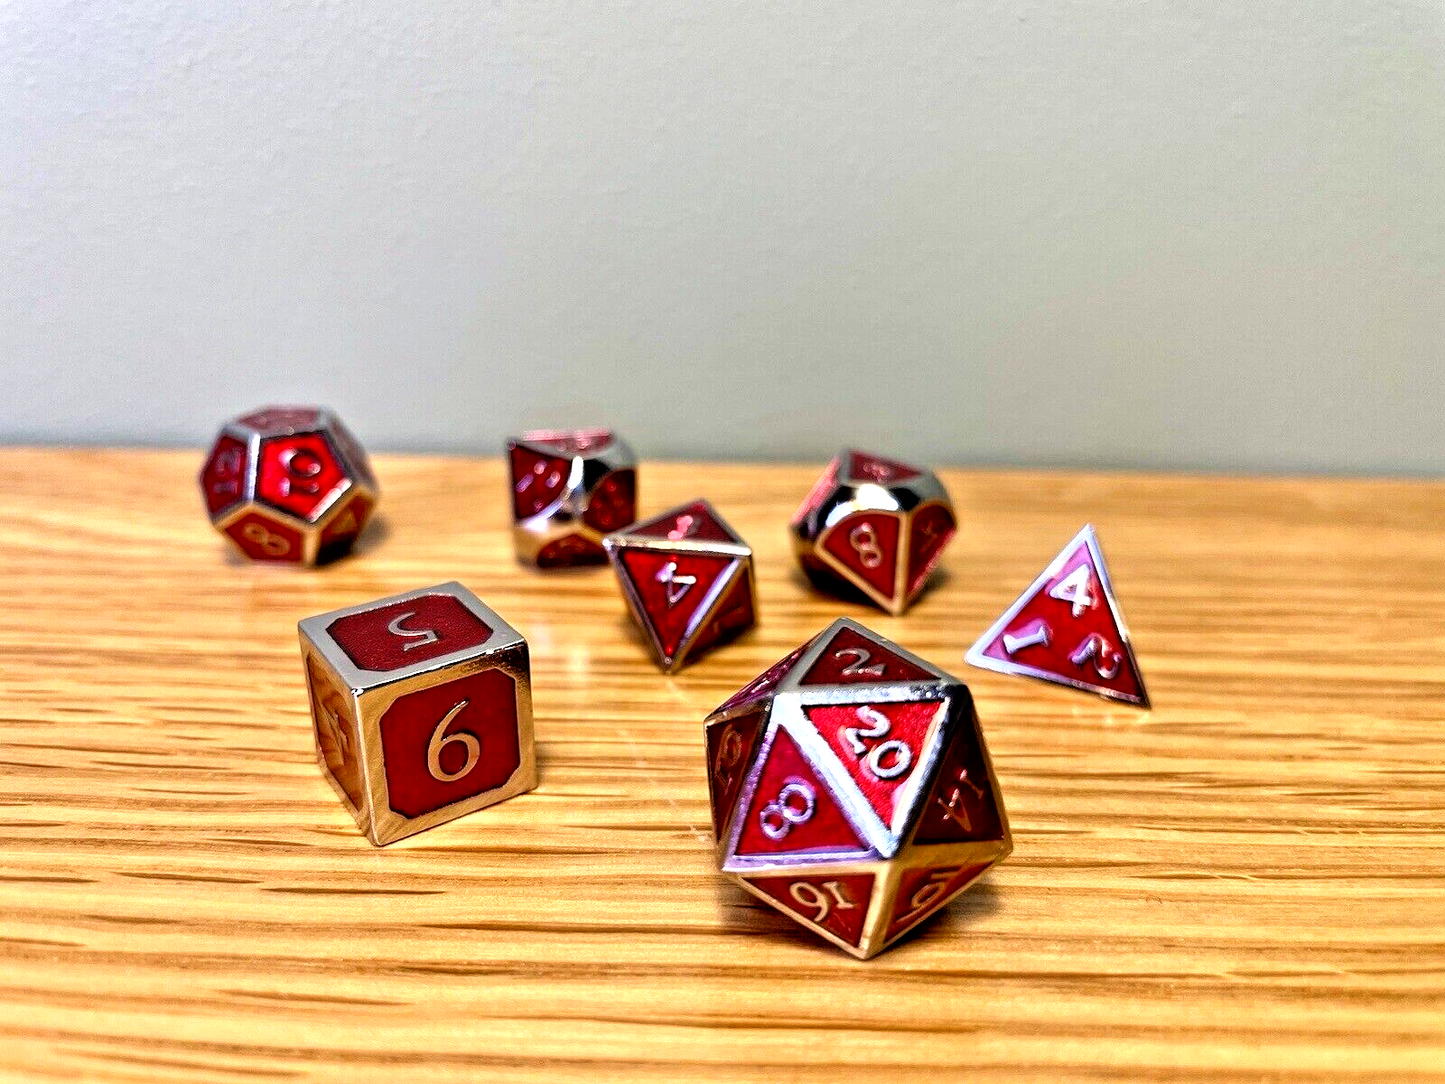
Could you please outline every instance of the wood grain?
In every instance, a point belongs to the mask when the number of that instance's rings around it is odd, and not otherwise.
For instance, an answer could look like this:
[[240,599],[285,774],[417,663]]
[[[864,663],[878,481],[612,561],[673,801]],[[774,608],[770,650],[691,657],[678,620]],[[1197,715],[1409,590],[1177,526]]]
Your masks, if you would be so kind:
[[[383,520],[356,557],[315,573],[232,561],[197,509],[195,453],[0,451],[0,1070],[7,1079],[136,1081],[1099,1080],[1320,1081],[1445,1080],[1445,484],[947,471],[965,530],[944,558],[944,580],[902,619],[811,594],[788,559],[784,524],[817,468],[644,464],[645,510],[705,493],[756,547],[763,624],[670,680],[657,673],[628,623],[610,571],[532,574],[511,560],[499,462],[382,456]],[[1015,827],[1015,856],[908,942],[865,964],[831,950],[723,881],[711,865],[700,735],[705,712],[837,614],[851,614],[971,682]],[[536,792],[379,851],[363,839],[315,767],[294,629],[299,617],[452,577],[467,583],[531,640],[542,784]],[[1148,715],[1048,685],[964,669],[964,649],[1086,519],[1097,524],[1157,707]]]

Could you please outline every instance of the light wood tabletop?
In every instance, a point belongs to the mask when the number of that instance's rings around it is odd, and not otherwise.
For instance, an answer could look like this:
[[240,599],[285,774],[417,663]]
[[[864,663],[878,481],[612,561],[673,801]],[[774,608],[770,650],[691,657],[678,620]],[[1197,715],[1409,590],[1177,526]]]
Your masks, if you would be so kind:
[[[355,556],[315,572],[233,560],[199,508],[196,453],[13,450],[0,452],[0,1072],[4,1079],[142,1081],[1102,1081],[1445,1081],[1445,484],[1420,482],[1271,480],[945,470],[962,522],[935,587],[899,619],[813,593],[790,558],[785,523],[822,466],[642,464],[643,512],[705,494],[756,549],[761,625],[671,678],[659,674],[626,616],[611,570],[530,572],[513,561],[500,460],[379,456],[382,509]],[[1015,854],[910,939],[866,963],[846,957],[725,881],[714,869],[701,738],[703,715],[761,670],[839,615],[851,616],[965,679],[973,689],[1013,825]],[[455,577],[526,634],[531,647],[541,785],[535,791],[381,850],[366,842],[315,765],[295,624],[309,615]],[[1056,686],[966,668],[962,653],[1086,521],[1096,525],[1155,705],[1148,714]]]

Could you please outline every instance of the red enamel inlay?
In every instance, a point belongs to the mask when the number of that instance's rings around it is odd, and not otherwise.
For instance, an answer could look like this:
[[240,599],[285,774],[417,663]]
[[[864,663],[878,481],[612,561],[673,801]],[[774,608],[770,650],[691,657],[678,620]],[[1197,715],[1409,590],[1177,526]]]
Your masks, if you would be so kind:
[[315,428],[319,419],[319,412],[316,408],[291,406],[272,406],[258,410],[243,416],[237,420],[238,424],[257,430],[264,434],[289,433]]
[[709,724],[706,728],[706,736],[712,818],[717,839],[721,837],[747,766],[765,711],[760,710],[733,719]]
[[341,787],[354,807],[359,811],[367,808],[361,775],[359,741],[350,712],[349,700],[309,657],[307,663],[308,689],[311,701],[313,725],[317,744],[328,771]]
[[328,428],[328,434],[333,444],[345,461],[343,468],[355,473],[353,477],[364,481],[368,484],[374,486],[375,480],[367,457],[363,448],[346,426],[333,416],[332,421]]
[[839,458],[835,457],[815,483],[802,504],[795,513],[791,521],[794,526],[799,525],[824,502],[837,485],[837,476],[840,463]]
[[678,507],[635,526],[628,532],[629,536],[666,539],[674,541],[685,540],[732,542],[740,541],[713,514],[704,502],[698,501]]
[[898,889],[894,898],[894,907],[884,939],[890,939],[941,908],[987,869],[991,863],[970,865],[959,865],[907,870],[901,875]]
[[693,617],[703,605],[717,581],[737,559],[732,557],[693,553],[671,553],[637,549],[624,549],[619,553],[623,568],[639,598],[648,623],[655,632],[663,653],[669,659],[676,656]]
[[920,769],[925,739],[943,701],[934,700],[922,702],[819,706],[805,708],[808,718],[827,742],[885,826],[893,826],[897,793]]
[[261,444],[256,492],[259,499],[304,519],[311,519],[345,483],[346,477],[325,438],[317,432],[303,435],[266,438]]
[[636,473],[632,468],[612,471],[599,481],[588,500],[587,507],[582,517],[585,524],[598,532],[608,533],[621,529],[634,521],[636,514]]
[[914,844],[933,844],[999,840],[1003,837],[1000,816],[971,718],[963,719],[939,763],[914,834]]
[[370,516],[374,506],[372,501],[364,495],[358,495],[347,502],[334,514],[323,529],[319,544],[321,552],[338,550],[350,544],[361,532]]
[[446,594],[425,595],[339,618],[328,626],[327,632],[358,668],[378,672],[387,672],[483,644],[494,631],[453,595]]
[[[379,721],[390,808],[409,819],[503,786],[520,765],[515,681],[501,670],[489,670],[402,696],[389,707]],[[448,740],[453,735],[470,735],[471,741],[464,738]]]
[[876,684],[937,679],[937,675],[932,674],[889,650],[882,641],[870,639],[847,627],[843,627],[834,636],[799,683],[806,686],[823,684],[834,685]]
[[717,708],[715,712],[722,712],[745,703],[768,696],[783,679],[807,650],[813,641],[810,640],[781,659],[755,678],[747,685]]
[[224,528],[248,557],[258,560],[299,562],[303,559],[303,537],[297,529],[261,513],[252,511],[245,514]]
[[217,441],[202,471],[200,484],[209,513],[213,516],[242,498],[245,484],[248,457],[246,443],[223,434]]
[[580,429],[578,430],[563,430],[531,431],[523,434],[520,439],[528,443],[543,445],[565,456],[594,454],[603,450],[613,442],[613,433],[606,429]]
[[918,591],[941,556],[944,548],[955,532],[956,522],[952,512],[944,505],[930,504],[915,511],[910,523],[909,554],[906,589],[909,596]]
[[553,568],[598,563],[606,560],[605,550],[589,539],[577,534],[571,534],[547,543],[536,552],[535,563],[540,568]]
[[866,583],[881,595],[890,600],[895,596],[899,529],[898,517],[890,513],[867,511],[851,515],[830,528],[823,546],[856,577]]
[[741,831],[736,851],[738,855],[787,855],[811,852],[864,852],[867,848],[844,816],[835,798],[827,789],[788,733],[779,728],[770,749]]
[[513,446],[510,451],[511,477],[515,519],[527,519],[541,512],[564,495],[570,478],[571,464],[568,459],[541,455],[523,446]]
[[1067,680],[1081,682],[1098,689],[1104,689],[1141,700],[1141,683],[1124,647],[1122,637],[1105,596],[1087,543],[1081,539],[1060,567],[1059,573],[1043,583],[1018,611],[1006,629],[985,648],[983,654],[1009,664],[1027,666]]
[[755,623],[751,594],[750,573],[745,564],[718,605],[714,615],[697,633],[692,650],[694,656],[739,634]]
[[901,462],[854,450],[849,452],[849,463],[846,473],[851,478],[883,485],[887,485],[917,477],[922,473],[919,469]]
[[826,930],[854,948],[860,944],[875,877],[870,874],[824,874],[813,876],[783,876],[747,878],[748,883],[762,891],[785,912],[808,923]]

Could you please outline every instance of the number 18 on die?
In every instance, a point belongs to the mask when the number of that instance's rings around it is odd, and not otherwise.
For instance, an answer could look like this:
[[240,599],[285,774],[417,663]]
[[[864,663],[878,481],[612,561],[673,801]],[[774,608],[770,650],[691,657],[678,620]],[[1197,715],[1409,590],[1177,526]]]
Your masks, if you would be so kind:
[[366,835],[376,846],[389,843],[536,787],[528,649],[524,638],[461,584],[448,583],[305,619],[298,627],[320,766]]

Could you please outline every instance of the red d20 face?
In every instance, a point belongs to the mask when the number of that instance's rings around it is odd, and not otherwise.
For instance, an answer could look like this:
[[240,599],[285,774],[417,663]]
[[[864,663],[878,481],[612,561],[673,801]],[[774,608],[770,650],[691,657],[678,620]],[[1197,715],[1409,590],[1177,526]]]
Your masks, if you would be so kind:
[[222,436],[215,445],[202,471],[201,486],[208,511],[212,516],[241,499],[244,490],[248,460],[247,444],[229,436]]
[[747,878],[748,882],[778,903],[783,910],[829,932],[847,944],[857,947],[861,941],[874,881],[872,874],[843,874],[837,875],[758,877]]
[[721,705],[716,711],[721,712],[748,702],[768,696],[778,685],[812,644],[811,640],[790,653],[754,679],[746,686]]
[[515,681],[501,670],[490,670],[402,696],[389,707],[379,721],[390,808],[404,817],[413,818],[503,786],[520,765]]
[[709,772],[709,785],[715,836],[721,838],[759,730],[766,713],[761,710],[734,719],[710,724],[706,730],[706,737]]
[[894,900],[894,907],[885,935],[885,939],[891,939],[944,906],[949,900],[989,868],[990,863],[970,865],[958,865],[908,870],[903,873]]
[[1004,663],[1024,666],[1098,689],[1104,689],[1136,701],[1143,699],[1140,679],[1130,658],[1085,540],[1080,540],[1054,575],[1043,583],[1015,614],[1004,630],[982,652],[986,656]]
[[825,550],[879,594],[890,600],[895,597],[899,532],[899,522],[894,514],[869,511],[853,514],[830,528],[824,543]]
[[308,657],[307,664],[308,690],[311,702],[313,724],[318,748],[328,771],[342,789],[354,808],[359,811],[366,808],[364,789],[361,776],[359,741],[351,713],[349,699]]
[[248,557],[257,560],[295,562],[303,560],[303,539],[299,531],[288,525],[256,512],[248,512],[224,528]]
[[693,618],[705,604],[718,580],[736,563],[737,558],[693,553],[670,553],[647,550],[622,550],[620,559],[665,656],[670,659],[675,657]]
[[803,686],[895,683],[936,679],[934,675],[845,626],[837,632],[801,681]]
[[851,478],[883,485],[887,485],[917,477],[921,474],[920,470],[907,464],[857,451],[850,451],[847,473]]
[[328,633],[358,668],[377,672],[387,672],[486,643],[493,630],[453,595],[433,593],[339,618],[328,627]]
[[868,849],[844,816],[836,800],[806,761],[788,731],[779,729],[774,738],[738,838],[736,853],[740,856],[791,855],[814,853],[860,854]]
[[972,725],[961,725],[941,760],[914,834],[914,844],[935,844],[1003,839],[1003,829],[982,754]]
[[943,505],[931,504],[916,510],[910,522],[909,554],[906,589],[910,596],[920,588],[941,555],[944,547],[955,532],[955,520],[951,511]]
[[809,720],[826,740],[885,826],[893,827],[898,794],[921,768],[927,736],[943,705],[941,700],[923,702],[817,706],[805,709]]
[[259,499],[303,519],[310,519],[331,500],[347,480],[325,438],[317,433],[294,436],[268,438],[262,442],[259,460],[256,494]]
[[585,524],[598,532],[609,533],[625,527],[635,519],[636,479],[635,471],[631,469],[620,469],[607,474],[597,485],[590,497],[582,519]]
[[517,446],[512,448],[510,454],[514,508],[514,514],[517,519],[526,519],[538,514],[562,497],[570,480],[571,462],[566,458],[541,455],[525,447]]

